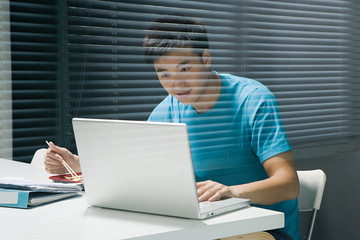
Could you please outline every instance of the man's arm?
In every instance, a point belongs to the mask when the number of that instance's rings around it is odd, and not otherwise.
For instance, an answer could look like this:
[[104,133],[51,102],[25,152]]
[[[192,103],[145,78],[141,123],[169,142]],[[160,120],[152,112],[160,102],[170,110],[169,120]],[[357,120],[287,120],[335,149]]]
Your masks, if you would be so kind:
[[268,179],[240,185],[226,186],[216,182],[208,181],[197,183],[199,199],[201,201],[215,201],[222,198],[233,197],[245,198],[250,199],[253,204],[270,205],[286,200],[295,199],[299,193],[299,182],[294,163],[291,150],[272,157],[264,161],[263,164],[265,170],[269,177]]

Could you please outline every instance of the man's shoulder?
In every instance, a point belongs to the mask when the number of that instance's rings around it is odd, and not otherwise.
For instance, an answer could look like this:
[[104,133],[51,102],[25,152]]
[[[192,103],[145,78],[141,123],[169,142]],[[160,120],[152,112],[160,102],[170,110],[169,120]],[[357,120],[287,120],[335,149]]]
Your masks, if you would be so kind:
[[235,75],[227,73],[220,73],[219,76],[220,76],[222,80],[231,84],[247,85],[252,86],[264,86],[263,84],[256,80],[249,78]]
[[156,122],[161,115],[163,118],[164,114],[164,113],[169,112],[171,107],[170,108],[171,96],[168,95],[168,96],[163,99],[153,110],[149,118],[149,120],[155,120]]
[[182,109],[182,107],[179,101],[174,97],[169,94],[169,95],[162,100],[153,110],[148,120],[151,121],[159,121],[170,122],[174,121],[177,117]]
[[253,79],[238,76],[230,74],[219,74],[221,77],[225,91],[232,91],[235,97],[240,98],[238,99],[243,100],[257,96],[262,96],[264,97],[268,95],[272,95],[271,91],[264,85],[260,82]]

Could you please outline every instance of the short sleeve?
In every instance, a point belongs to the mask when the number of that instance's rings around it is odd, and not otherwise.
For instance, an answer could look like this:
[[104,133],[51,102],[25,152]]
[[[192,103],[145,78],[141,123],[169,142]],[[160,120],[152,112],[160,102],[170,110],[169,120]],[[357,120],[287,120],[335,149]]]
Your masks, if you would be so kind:
[[281,153],[291,150],[283,123],[280,114],[279,105],[274,95],[264,86],[257,88],[249,97],[247,106],[248,110],[249,124],[251,139],[251,145],[252,149],[261,161],[262,163],[269,158]]

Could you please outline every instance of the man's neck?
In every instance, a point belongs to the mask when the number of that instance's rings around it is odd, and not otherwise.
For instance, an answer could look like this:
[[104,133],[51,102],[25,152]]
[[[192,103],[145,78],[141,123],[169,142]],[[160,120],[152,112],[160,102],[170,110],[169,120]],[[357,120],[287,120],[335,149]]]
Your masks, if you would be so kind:
[[202,114],[207,112],[213,108],[216,104],[220,96],[221,90],[221,77],[215,73],[213,72],[209,72],[208,79],[208,84],[205,90],[202,94],[201,99],[202,100],[193,105],[193,107],[198,114]]

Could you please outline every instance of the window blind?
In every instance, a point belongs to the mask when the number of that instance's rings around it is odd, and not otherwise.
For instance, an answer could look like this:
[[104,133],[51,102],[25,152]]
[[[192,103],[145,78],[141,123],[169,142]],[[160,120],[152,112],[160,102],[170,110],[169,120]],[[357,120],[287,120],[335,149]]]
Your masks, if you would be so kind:
[[[359,135],[358,112],[359,92],[355,84],[357,75],[349,65],[355,47],[351,42],[357,38],[358,32],[351,29],[353,3],[349,1],[304,1],[300,2],[286,1],[213,1],[123,1],[119,2],[107,1],[68,1],[70,81],[73,91],[71,96],[74,115],[78,116],[145,120],[149,113],[164,96],[164,92],[159,85],[153,72],[143,61],[142,38],[151,21],[161,16],[179,12],[201,18],[207,27],[213,59],[213,68],[218,71],[232,73],[257,80],[267,85],[277,97],[281,107],[281,112],[290,141],[294,147],[310,142],[322,145],[345,143],[346,137]],[[74,96],[81,93],[81,99]]]
[[354,20],[352,14],[354,3],[350,1],[273,1],[256,0],[243,2],[245,11],[243,20],[246,33],[243,44],[243,75],[260,81],[269,87],[279,100],[282,114],[288,135],[294,146],[299,146],[304,143],[319,144],[329,144],[329,141],[335,145],[351,136],[359,136],[358,108],[359,98],[359,88],[356,83],[358,76],[352,63],[354,59],[354,52],[358,52],[358,45],[353,45],[359,35],[359,31],[351,27]]
[[[68,0],[68,33],[70,103],[72,111],[70,116],[118,119],[146,120],[153,109],[166,95],[157,78],[152,67],[145,63],[142,44],[145,33],[152,21],[167,14],[180,13],[201,17],[206,23],[214,52],[214,69],[234,72],[238,68],[237,57],[237,27],[233,19],[237,17],[235,1],[224,1],[220,3],[212,1],[88,1]],[[73,138],[69,135],[69,142]]]
[[75,151],[71,122],[72,117],[88,117],[114,119],[146,120],[152,110],[166,95],[159,83],[153,69],[144,62],[142,43],[144,34],[153,20],[168,14],[181,13],[200,18],[206,24],[212,56],[212,69],[222,73],[230,73],[254,79],[265,84],[277,97],[287,132],[293,147],[324,146],[328,149],[346,147],[352,139],[359,136],[359,87],[357,81],[358,75],[359,30],[356,25],[358,4],[351,1],[341,1],[329,0],[323,1],[307,0],[303,1],[227,0],[221,2],[213,0],[185,1],[147,0],[97,1],[82,0],[52,1],[35,0],[30,3],[25,1],[11,1],[11,13],[13,72],[13,91],[14,155],[16,159],[27,160],[37,148],[44,146],[43,139],[52,140]]
[[12,64],[12,100],[13,122],[13,159],[25,162],[30,162],[34,153],[38,148],[45,147],[44,140],[56,140],[59,134],[57,130],[59,126],[58,115],[59,111],[57,101],[57,34],[57,16],[56,1],[40,0],[30,1],[17,1],[11,0],[10,5]]

